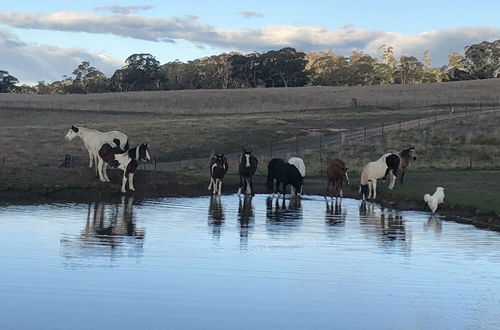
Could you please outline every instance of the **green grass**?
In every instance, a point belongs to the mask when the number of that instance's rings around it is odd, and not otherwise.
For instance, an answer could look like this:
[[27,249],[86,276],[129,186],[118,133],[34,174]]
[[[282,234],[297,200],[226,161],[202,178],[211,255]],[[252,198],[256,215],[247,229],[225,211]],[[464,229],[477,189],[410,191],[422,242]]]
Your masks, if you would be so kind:
[[381,193],[394,198],[405,198],[420,201],[425,193],[434,193],[436,187],[441,186],[445,188],[445,204],[450,207],[461,206],[472,207],[476,208],[481,212],[494,212],[500,215],[500,190],[498,186],[500,182],[500,171],[434,170],[430,171],[409,171],[405,177],[405,182],[403,185],[397,184],[393,191],[387,190],[387,184],[379,182],[378,189]]

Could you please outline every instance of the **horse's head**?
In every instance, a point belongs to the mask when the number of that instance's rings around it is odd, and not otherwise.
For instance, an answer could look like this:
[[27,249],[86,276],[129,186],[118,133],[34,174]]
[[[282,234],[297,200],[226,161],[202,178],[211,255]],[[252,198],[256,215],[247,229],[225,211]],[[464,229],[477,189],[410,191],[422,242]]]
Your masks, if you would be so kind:
[[150,160],[151,159],[149,153],[148,148],[148,144],[146,143],[142,143],[138,148],[138,154],[137,161],[138,161],[142,160],[146,162]]
[[415,160],[417,159],[417,155],[415,146],[410,146],[409,148],[405,149],[400,153],[401,157],[406,159],[411,160],[409,159]]
[[245,165],[248,169],[251,165],[250,164],[250,159],[252,151],[252,149],[249,150],[251,151],[248,151],[245,149],[244,148],[243,159],[241,160],[245,161]]
[[74,138],[78,136],[79,128],[72,125],[70,129],[66,135],[65,138],[65,140],[70,141]]
[[223,153],[221,154],[214,154],[214,163],[219,167],[225,168],[224,167],[224,155]]
[[410,149],[411,156],[413,160],[417,160],[417,154],[415,146],[412,146],[408,149]]

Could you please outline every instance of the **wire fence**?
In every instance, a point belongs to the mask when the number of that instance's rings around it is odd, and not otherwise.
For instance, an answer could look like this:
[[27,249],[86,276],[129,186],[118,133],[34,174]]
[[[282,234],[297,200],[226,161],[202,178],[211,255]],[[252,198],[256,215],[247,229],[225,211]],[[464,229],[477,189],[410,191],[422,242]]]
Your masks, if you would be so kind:
[[[259,160],[260,164],[266,164],[271,159],[275,157],[287,159],[293,156],[302,156],[314,152],[318,157],[320,172],[326,166],[327,154],[346,144],[365,142],[369,145],[375,139],[393,133],[402,133],[410,130],[441,125],[447,125],[451,122],[457,123],[470,117],[480,114],[487,115],[491,113],[497,113],[498,108],[490,106],[480,106],[474,109],[464,107],[459,111],[454,107],[450,106],[446,114],[436,111],[434,115],[405,121],[401,120],[390,123],[383,123],[376,127],[362,127],[355,129],[326,133],[319,132],[306,137],[295,137],[283,143],[275,143],[271,140],[267,146],[253,149],[253,153]],[[187,168],[208,168],[209,157],[200,157],[195,153],[188,150],[179,150],[176,156],[169,155],[168,161],[159,161],[167,158],[160,154],[154,155],[151,162],[141,164],[140,168],[144,170],[169,171]],[[40,166],[49,167],[86,167],[89,163],[88,157],[74,156],[68,154],[57,164],[43,162],[46,147],[42,145],[36,151]],[[231,168],[237,168],[241,157],[241,152],[225,153]],[[2,158],[2,167],[30,167],[34,164],[18,164],[10,163],[8,157],[4,154]],[[472,158],[469,154],[469,159],[463,163],[468,163],[472,167]]]

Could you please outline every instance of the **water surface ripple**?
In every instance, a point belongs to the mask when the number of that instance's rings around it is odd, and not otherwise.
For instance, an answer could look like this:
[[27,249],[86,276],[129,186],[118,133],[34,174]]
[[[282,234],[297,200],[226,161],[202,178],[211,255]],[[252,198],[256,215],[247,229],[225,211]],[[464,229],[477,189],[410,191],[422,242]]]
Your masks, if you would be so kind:
[[115,203],[96,201],[87,203],[0,206],[0,329],[357,329],[500,329],[500,233],[476,228],[470,225],[448,222],[421,212],[401,212],[344,198],[339,204],[325,202],[321,197],[309,196],[301,200],[276,200],[260,194],[252,198],[240,198],[234,196],[137,200],[125,196]]

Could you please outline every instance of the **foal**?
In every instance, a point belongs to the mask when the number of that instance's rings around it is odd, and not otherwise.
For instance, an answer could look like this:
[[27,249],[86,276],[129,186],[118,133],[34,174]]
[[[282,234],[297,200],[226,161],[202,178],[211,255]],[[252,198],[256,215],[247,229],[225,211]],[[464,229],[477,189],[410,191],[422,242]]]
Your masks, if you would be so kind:
[[237,195],[240,195],[243,187],[245,194],[250,194],[254,196],[253,184],[252,177],[256,172],[258,164],[257,158],[252,155],[251,156],[252,150],[248,151],[244,149],[243,157],[241,159],[239,166],[239,171],[240,181],[238,190]]
[[213,194],[221,194],[222,182],[224,177],[228,170],[228,162],[226,157],[222,154],[214,154],[211,160],[210,165],[210,172],[211,180],[207,190],[211,190],[213,184]]
[[327,184],[325,194],[325,200],[327,197],[331,186],[331,196],[333,200],[333,194],[335,190],[337,197],[343,197],[343,193],[342,188],[344,182],[349,183],[349,178],[347,172],[347,168],[344,161],[339,159],[334,159],[328,166],[326,170],[327,178]]

